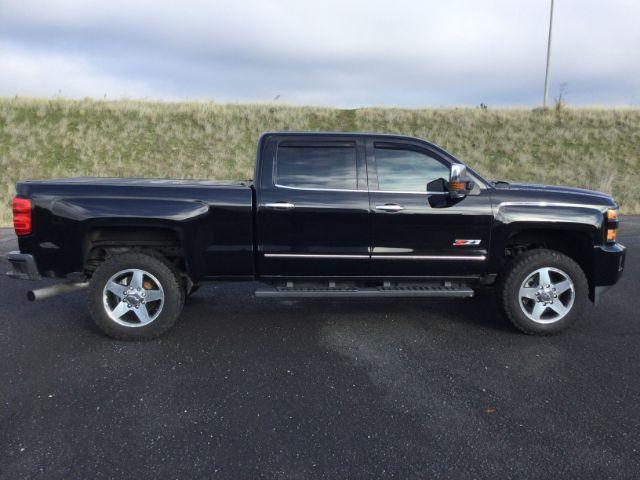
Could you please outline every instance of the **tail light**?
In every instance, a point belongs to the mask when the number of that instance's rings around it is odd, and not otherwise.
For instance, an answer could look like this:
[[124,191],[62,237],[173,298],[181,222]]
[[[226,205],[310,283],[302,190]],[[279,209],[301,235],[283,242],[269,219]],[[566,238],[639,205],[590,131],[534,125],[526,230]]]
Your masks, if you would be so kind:
[[32,206],[30,200],[19,198],[14,198],[12,203],[13,211],[13,217],[14,229],[17,236],[22,236],[30,234],[32,229]]

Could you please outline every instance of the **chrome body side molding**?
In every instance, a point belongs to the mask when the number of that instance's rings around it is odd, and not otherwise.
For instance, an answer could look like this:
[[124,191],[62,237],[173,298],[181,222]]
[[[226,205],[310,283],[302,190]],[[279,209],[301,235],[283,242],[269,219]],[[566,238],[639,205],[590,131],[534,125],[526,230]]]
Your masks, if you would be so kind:
[[269,253],[265,253],[264,256],[266,258],[314,258],[337,259],[367,259],[371,257],[368,255],[354,255],[346,254],[348,255],[328,254],[309,254]]
[[450,260],[457,261],[461,260],[468,261],[483,261],[487,259],[486,255],[372,255],[371,259],[392,260]]
[[483,261],[487,259],[486,255],[355,255],[347,254],[343,255],[333,254],[307,254],[285,253],[265,253],[263,257],[270,258],[315,258],[319,259],[323,258],[328,259],[369,259],[392,260],[452,260],[457,261],[461,260],[468,261]]
[[506,202],[501,202],[497,207],[497,211],[504,207],[513,206],[522,206],[545,207],[554,207],[577,208],[583,208],[592,209],[605,212],[610,207],[604,206],[600,206],[584,204],[539,201],[538,202],[530,201],[508,201]]

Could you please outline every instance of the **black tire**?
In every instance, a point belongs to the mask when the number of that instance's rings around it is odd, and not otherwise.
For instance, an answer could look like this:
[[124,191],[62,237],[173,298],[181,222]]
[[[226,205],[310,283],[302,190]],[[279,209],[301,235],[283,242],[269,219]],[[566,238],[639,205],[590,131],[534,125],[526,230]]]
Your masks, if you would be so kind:
[[[527,334],[542,335],[553,335],[566,329],[580,317],[588,299],[588,282],[582,269],[573,259],[557,251],[545,249],[534,249],[526,252],[518,256],[506,265],[502,273],[498,286],[498,297],[501,308],[506,316],[516,328]],[[568,313],[554,321],[552,317],[560,315],[551,308],[543,310],[550,319],[540,318],[537,322],[530,318],[523,310],[533,309],[537,300],[520,299],[520,288],[527,279],[532,278],[531,274],[539,269],[546,268],[561,270],[573,283],[573,290],[562,294],[562,303],[569,307]],[[539,323],[546,320],[551,323]]]
[[[94,321],[98,328],[107,335],[115,339],[132,341],[153,339],[170,329],[177,321],[183,308],[185,295],[179,275],[170,264],[163,257],[141,252],[128,252],[108,257],[95,271],[90,281],[89,298],[90,310]],[[110,317],[104,304],[104,289],[111,278],[119,272],[130,269],[137,269],[142,270],[155,277],[163,292],[163,300],[160,308],[156,307],[157,317],[143,326],[134,325],[135,317],[130,326],[122,325]],[[118,296],[107,301],[118,304]],[[152,302],[148,302],[149,309],[154,308]],[[132,313],[138,314],[132,309]]]

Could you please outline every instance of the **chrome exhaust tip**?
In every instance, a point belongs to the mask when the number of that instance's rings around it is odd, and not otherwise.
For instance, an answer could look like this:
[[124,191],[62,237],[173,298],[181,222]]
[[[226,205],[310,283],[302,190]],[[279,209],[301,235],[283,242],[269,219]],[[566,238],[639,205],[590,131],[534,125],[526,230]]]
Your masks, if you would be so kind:
[[38,289],[31,290],[27,292],[27,299],[32,302],[34,301],[41,300],[63,294],[71,293],[88,288],[89,284],[88,282],[75,282],[71,283],[62,283]]

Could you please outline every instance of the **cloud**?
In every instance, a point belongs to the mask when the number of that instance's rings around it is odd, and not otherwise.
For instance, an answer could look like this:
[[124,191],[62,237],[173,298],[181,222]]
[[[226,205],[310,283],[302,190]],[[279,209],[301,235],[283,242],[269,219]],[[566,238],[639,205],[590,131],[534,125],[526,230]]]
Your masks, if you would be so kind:
[[[268,101],[279,94],[285,102],[349,107],[367,105],[433,106],[448,105],[535,105],[541,101],[548,20],[548,3],[541,1],[476,0],[420,1],[341,1],[271,0],[162,2],[149,0],[96,2],[24,0],[0,5],[0,69],[0,95],[50,95],[58,92],[71,97],[139,97],[169,99],[213,99],[219,101]],[[552,65],[552,92],[557,92],[559,83],[568,83],[568,102],[582,104],[627,104],[640,101],[639,31],[633,23],[640,15],[640,3],[628,1],[561,0],[556,3]]]
[[0,71],[4,73],[0,86],[0,93],[6,95],[14,95],[18,94],[43,97],[60,96],[78,98],[86,97],[133,98],[153,98],[159,95],[171,99],[171,95],[163,93],[140,80],[135,80],[93,71],[91,64],[81,56],[27,50],[4,42],[0,42]]

